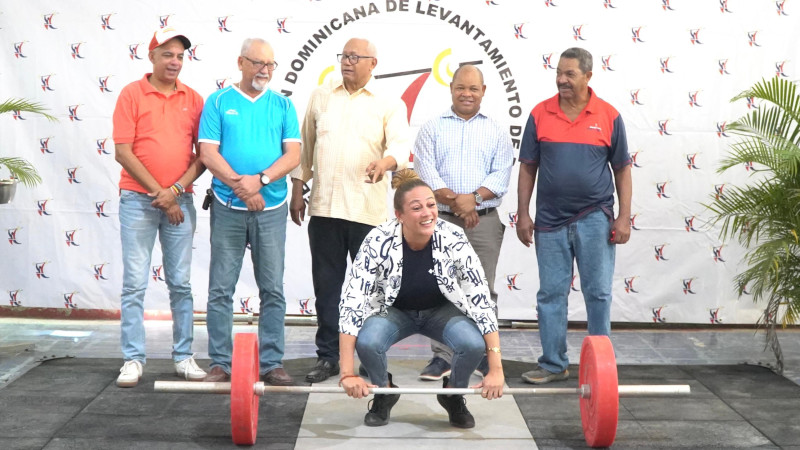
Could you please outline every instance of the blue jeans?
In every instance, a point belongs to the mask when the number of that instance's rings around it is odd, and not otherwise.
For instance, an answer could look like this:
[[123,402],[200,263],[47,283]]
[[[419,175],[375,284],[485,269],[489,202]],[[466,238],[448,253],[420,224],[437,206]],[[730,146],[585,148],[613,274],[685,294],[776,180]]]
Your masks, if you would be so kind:
[[121,345],[124,361],[137,360],[145,364],[144,298],[149,279],[152,251],[157,234],[161,243],[163,276],[168,286],[173,325],[173,360],[177,362],[192,356],[191,347],[193,336],[193,300],[190,282],[192,243],[196,222],[196,213],[191,193],[183,194],[179,200],[184,216],[184,222],[177,226],[171,225],[163,212],[151,206],[152,198],[145,194],[123,189],[120,194],[119,216],[123,263],[123,283],[121,299]]
[[209,279],[209,293],[207,309],[208,349],[209,356],[212,360],[211,367],[220,367],[228,374],[231,370],[233,314],[233,297],[242,266],[245,249],[250,244],[255,280],[259,290],[260,307],[258,328],[259,340],[260,374],[264,374],[281,366],[284,353],[284,320],[286,305],[283,288],[285,247],[288,205],[284,204],[275,209],[263,211],[232,210],[214,199],[211,206],[210,223],[210,237],[211,245]]
[[453,350],[452,369],[449,386],[456,388],[467,388],[471,374],[484,356],[486,345],[482,335],[474,321],[463,313],[450,302],[442,306],[425,310],[402,310],[389,306],[385,315],[373,315],[366,319],[357,337],[356,348],[359,359],[367,371],[372,383],[380,387],[388,387],[388,365],[386,353],[393,344],[413,334],[421,334],[445,344]]
[[596,210],[582,218],[555,231],[535,231],[535,246],[539,268],[540,287],[537,296],[537,307],[539,331],[543,354],[538,360],[539,366],[553,373],[561,372],[568,368],[567,345],[568,297],[573,275],[573,261],[577,261],[581,289],[587,310],[588,334],[593,335],[610,335],[610,310],[612,298],[612,284],[615,260],[615,245],[609,242],[611,227],[611,221],[602,210]]

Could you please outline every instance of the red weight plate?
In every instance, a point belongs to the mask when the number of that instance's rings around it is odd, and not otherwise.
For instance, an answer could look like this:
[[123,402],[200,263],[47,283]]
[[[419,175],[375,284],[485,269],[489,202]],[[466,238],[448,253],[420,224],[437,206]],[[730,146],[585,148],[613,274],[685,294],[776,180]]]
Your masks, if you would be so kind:
[[230,401],[231,405],[231,426],[233,442],[238,445],[255,445],[257,433],[259,400],[254,391],[254,384],[258,381],[259,373],[258,336],[253,333],[240,333],[235,335],[234,340],[232,360]]
[[580,398],[580,404],[582,423],[586,442],[591,447],[608,447],[612,445],[616,435],[618,419],[619,399],[618,376],[614,352],[610,339],[606,336],[587,336],[583,342],[581,352],[579,370],[579,385],[590,385],[590,398]]

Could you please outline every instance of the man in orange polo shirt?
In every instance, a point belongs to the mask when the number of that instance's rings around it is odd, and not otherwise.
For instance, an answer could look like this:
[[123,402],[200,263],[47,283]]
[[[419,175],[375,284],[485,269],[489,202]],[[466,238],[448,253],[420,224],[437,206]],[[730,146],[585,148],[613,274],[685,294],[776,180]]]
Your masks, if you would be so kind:
[[144,298],[149,276],[152,250],[157,234],[161,244],[163,273],[168,287],[173,321],[173,359],[177,374],[188,380],[202,380],[206,374],[195,363],[191,349],[193,337],[193,301],[190,283],[192,241],[196,222],[196,215],[192,195],[192,183],[205,169],[194,152],[203,101],[201,96],[177,79],[183,64],[184,51],[191,46],[189,39],[170,27],[155,32],[149,46],[149,57],[154,69],[141,79],[126,86],[120,93],[113,116],[113,135],[116,159],[121,165],[119,216],[124,270],[121,300],[121,344],[124,361],[116,384],[121,387],[134,387],[142,375],[145,362]]

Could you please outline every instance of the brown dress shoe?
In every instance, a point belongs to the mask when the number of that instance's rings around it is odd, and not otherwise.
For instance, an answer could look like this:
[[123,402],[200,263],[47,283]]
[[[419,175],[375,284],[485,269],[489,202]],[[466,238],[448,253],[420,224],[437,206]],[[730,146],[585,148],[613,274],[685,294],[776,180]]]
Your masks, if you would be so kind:
[[262,376],[262,381],[267,384],[274,386],[291,386],[295,385],[294,381],[288,373],[282,368],[276,368],[267,373]]
[[221,367],[215,366],[206,375],[203,380],[205,382],[226,382],[230,381],[230,375],[225,372]]

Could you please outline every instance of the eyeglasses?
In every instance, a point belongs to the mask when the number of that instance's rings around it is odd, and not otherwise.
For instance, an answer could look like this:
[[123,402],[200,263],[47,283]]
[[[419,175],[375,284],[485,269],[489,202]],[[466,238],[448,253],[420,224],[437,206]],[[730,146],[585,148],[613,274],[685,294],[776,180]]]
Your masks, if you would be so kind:
[[254,60],[243,55],[240,56],[247,60],[259,71],[266,66],[268,70],[272,71],[278,67],[278,62],[266,62]]
[[358,63],[360,59],[365,58],[376,58],[372,56],[351,55],[337,54],[337,61],[341,63],[343,60],[347,60],[348,64],[354,65]]

